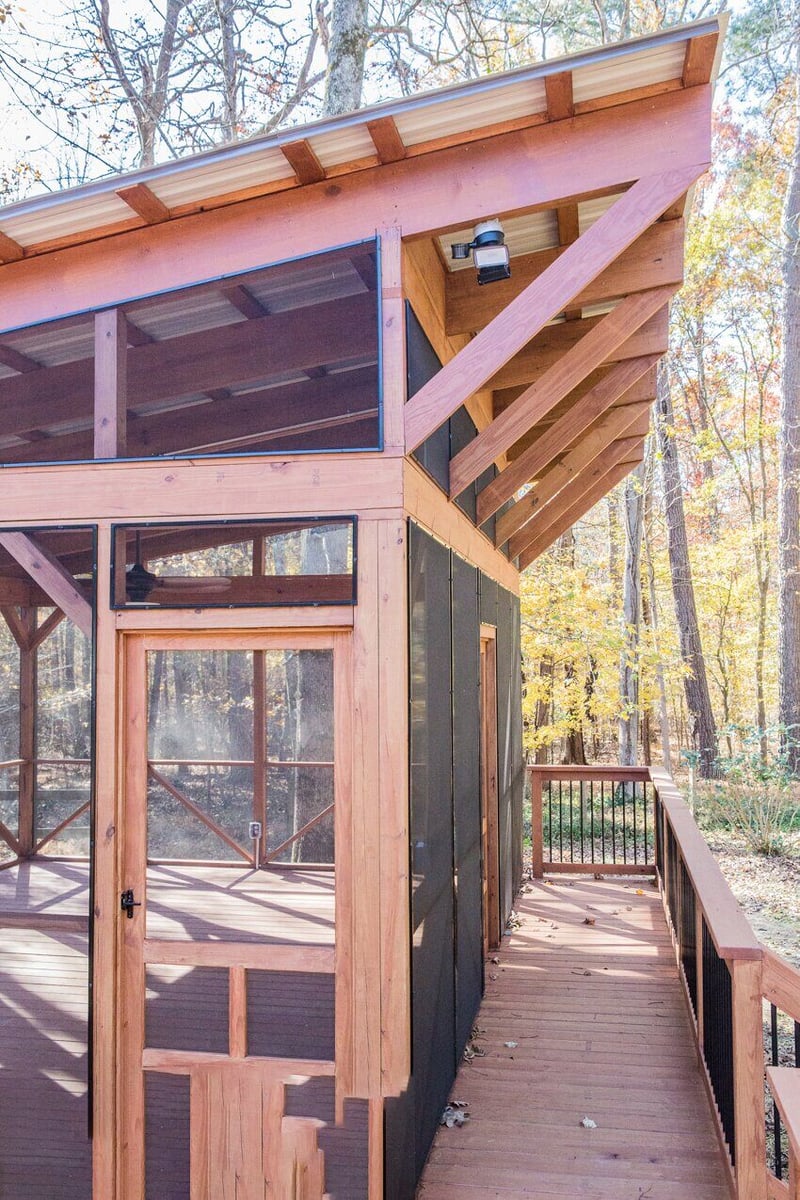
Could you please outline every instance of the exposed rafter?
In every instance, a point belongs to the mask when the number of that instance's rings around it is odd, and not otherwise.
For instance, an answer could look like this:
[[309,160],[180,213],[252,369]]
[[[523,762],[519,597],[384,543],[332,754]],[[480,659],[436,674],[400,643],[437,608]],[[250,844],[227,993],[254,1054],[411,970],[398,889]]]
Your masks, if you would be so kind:
[[566,488],[537,517],[536,535],[519,555],[519,569],[524,569],[586,513],[643,459],[642,438],[629,438],[617,443],[601,462]]
[[21,260],[24,256],[24,249],[19,243],[4,233],[0,233],[0,259],[4,262],[15,262]]
[[149,225],[160,224],[170,219],[170,213],[168,207],[157,197],[150,187],[143,183],[139,183],[118,189],[116,193],[120,199]]
[[302,139],[280,147],[282,152],[295,174],[298,184],[303,185],[319,182],[325,178],[325,170],[308,140]]
[[528,448],[479,493],[477,501],[478,522],[482,524],[532,478],[541,472],[598,418],[623,396],[630,397],[638,386],[642,390],[633,396],[636,400],[654,395],[655,381],[652,373],[657,360],[654,355],[618,364],[573,405]]
[[649,414],[650,400],[614,408],[589,429],[560,461],[551,464],[524,495],[506,512],[499,516],[496,525],[496,544],[501,545],[511,538],[511,556],[516,557],[523,543],[513,541],[520,531],[525,537],[525,526],[559,490],[579,474],[615,441],[625,435],[627,430],[644,415]]
[[606,316],[536,382],[532,385],[454,458],[450,464],[450,496],[454,497],[473,481],[501,454],[507,451],[560,401],[607,358],[630,334],[667,304],[675,288],[662,288],[628,297]]
[[381,163],[390,163],[402,160],[406,157],[407,151],[394,119],[391,115],[367,122],[367,128]]

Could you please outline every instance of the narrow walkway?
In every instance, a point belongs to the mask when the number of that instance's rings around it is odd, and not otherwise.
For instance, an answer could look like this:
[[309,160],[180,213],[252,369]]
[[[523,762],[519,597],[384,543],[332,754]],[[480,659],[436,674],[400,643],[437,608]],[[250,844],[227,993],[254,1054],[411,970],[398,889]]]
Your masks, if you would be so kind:
[[[462,1126],[439,1129],[418,1192],[419,1200],[552,1200],[569,1196],[589,1200],[729,1200],[730,1194],[696,1057],[688,1015],[658,894],[649,883],[561,878],[527,885],[517,907],[521,923],[489,965],[485,997],[477,1021],[476,1046],[484,1053],[461,1065],[452,1098],[466,1103],[470,1119]],[[597,1124],[595,1129],[581,1126],[584,1116]]]

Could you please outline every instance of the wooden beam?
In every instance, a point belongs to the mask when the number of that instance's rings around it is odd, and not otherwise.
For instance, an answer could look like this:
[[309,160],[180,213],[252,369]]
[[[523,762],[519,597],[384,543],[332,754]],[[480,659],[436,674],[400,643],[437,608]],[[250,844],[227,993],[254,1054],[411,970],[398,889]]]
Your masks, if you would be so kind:
[[[366,368],[360,371],[338,373],[318,379],[248,393],[218,402],[193,405],[150,416],[128,415],[127,457],[151,457],[160,454],[180,452],[208,453],[271,442],[290,437],[301,439],[322,428],[331,428],[377,411],[378,384],[376,368]],[[26,462],[78,460],[92,456],[92,433],[88,431],[59,435],[0,453],[0,461]]]
[[591,489],[596,481],[621,462],[626,462],[641,448],[644,434],[629,434],[625,437],[614,441],[602,451],[594,454],[578,473],[539,508],[516,537],[516,557],[522,554],[533,542]]
[[[655,223],[577,295],[574,302],[576,306],[585,307],[618,299],[631,293],[665,285],[681,283],[683,275],[684,221]],[[512,278],[482,289],[477,287],[470,273],[461,271],[449,272],[446,281],[446,332],[451,336],[478,331],[560,257],[563,248],[553,248],[514,258]]]
[[295,142],[286,144],[279,147],[295,174],[298,184],[303,185],[316,183],[325,179],[326,173],[316,154],[308,140],[302,139]]
[[53,554],[30,535],[17,531],[0,532],[0,543],[24,569],[62,611],[88,638],[92,637],[94,624],[92,607],[86,599],[75,581]]
[[[297,312],[290,311],[133,348],[128,354],[128,406],[174,398],[232,384],[260,383],[275,374],[377,354],[377,323],[374,297],[364,293],[304,308],[299,329]],[[86,359],[0,381],[0,434],[21,433],[73,418],[93,385],[93,361]]]
[[170,212],[168,208],[144,182],[116,189],[116,195],[149,225],[155,225],[168,221],[170,217]]
[[583,396],[557,421],[542,433],[535,443],[509,465],[477,495],[477,524],[482,524],[524,485],[546,467],[591,426],[591,424],[621,398],[630,396],[641,380],[644,394],[648,399],[655,389],[654,368],[657,360],[655,355],[618,364]]
[[649,431],[652,400],[640,406],[632,406],[628,409],[614,410],[615,415],[624,416],[628,419],[615,422],[614,432],[619,432],[619,437],[610,435],[605,431],[601,442],[599,433],[597,442],[586,441],[560,463],[553,467],[536,485],[532,492],[539,500],[539,504],[529,516],[528,520],[509,540],[508,549],[510,558],[517,558],[527,547],[531,539],[532,523],[537,513],[544,510],[546,505],[555,499],[562,488],[586,473],[592,466],[602,460],[606,463],[609,453],[615,453],[616,447],[625,442],[629,447],[638,448]]
[[94,394],[94,458],[123,458],[126,453],[127,401],[127,371],[128,337],[125,313],[120,309],[110,309],[95,314]]
[[547,117],[549,121],[556,121],[571,118],[574,114],[573,81],[572,71],[563,71],[545,77],[545,86]]
[[240,284],[222,287],[220,290],[225,299],[244,316],[249,320],[261,318],[267,315],[269,310],[244,286]]
[[381,163],[385,164],[400,161],[406,157],[407,151],[394,119],[391,115],[366,122],[367,128]]
[[644,414],[649,414],[650,405],[646,400],[639,404],[613,408],[608,414],[595,424],[562,460],[549,466],[547,470],[511,508],[497,518],[495,541],[500,546],[510,539],[510,557],[517,557],[525,541],[514,543],[520,529],[524,535],[527,522],[563,487],[588,466],[612,443],[623,435]]
[[640,179],[600,217],[598,221],[517,297],[406,404],[406,439],[408,452],[418,446],[529,341],[653,222],[696,178],[695,167]]
[[21,353],[13,348],[6,345],[0,345],[0,363],[19,373],[29,373],[40,369],[40,363],[29,356]]
[[[495,398],[495,410],[510,407],[504,395],[507,389],[522,385],[527,386],[540,379],[582,340],[583,336],[599,326],[604,317],[599,316],[572,322],[564,322],[548,327],[494,377],[491,383]],[[661,356],[667,351],[669,330],[668,312],[666,308],[647,321],[635,332],[613,350],[605,362],[610,363],[651,355]]]
[[[485,216],[487,185],[502,181],[502,210],[507,212],[547,208],[590,194],[617,190],[643,175],[692,166],[695,178],[705,170],[710,158],[711,89],[707,87],[676,90],[665,95],[574,118],[564,139],[564,122],[537,125],[358,172],[295,191],[289,206],[285,193],[246,199],[145,229],[129,229],[113,239],[58,249],[59,288],[53,288],[53,262],[45,255],[4,267],[4,288],[0,294],[0,330],[20,327],[72,312],[111,306],[123,298],[196,284],[213,245],[215,271],[219,277],[253,269],[253,230],[257,228],[260,261],[273,262],[364,239],[390,217],[406,238],[469,225]],[[114,272],[106,265],[113,244]]]
[[612,466],[604,473],[596,474],[593,485],[579,493],[577,489],[573,502],[546,528],[542,528],[540,535],[519,557],[519,569],[523,570],[579,520],[642,460],[643,454],[641,450],[634,452],[627,450],[628,457],[625,461]]
[[626,298],[540,379],[532,385],[482,432],[450,461],[450,497],[458,495],[503,453],[528,431],[591,372],[601,364],[627,336],[668,303],[674,289],[664,288]]
[[10,263],[23,259],[24,255],[24,249],[20,244],[7,235],[0,232],[0,260]]
[[682,75],[682,84],[685,89],[710,83],[717,50],[719,36],[717,32],[691,38],[687,44]]

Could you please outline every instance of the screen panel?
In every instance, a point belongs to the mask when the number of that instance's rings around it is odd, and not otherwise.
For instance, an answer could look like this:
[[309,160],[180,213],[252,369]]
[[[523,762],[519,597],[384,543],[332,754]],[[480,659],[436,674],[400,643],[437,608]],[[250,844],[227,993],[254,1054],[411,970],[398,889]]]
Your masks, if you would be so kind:
[[[377,243],[369,241],[122,304],[115,309],[17,330],[3,335],[7,366],[0,367],[0,462],[24,464],[111,459],[381,449]],[[95,402],[95,347],[114,337],[115,370],[125,381],[125,420],[117,420],[116,392]]]

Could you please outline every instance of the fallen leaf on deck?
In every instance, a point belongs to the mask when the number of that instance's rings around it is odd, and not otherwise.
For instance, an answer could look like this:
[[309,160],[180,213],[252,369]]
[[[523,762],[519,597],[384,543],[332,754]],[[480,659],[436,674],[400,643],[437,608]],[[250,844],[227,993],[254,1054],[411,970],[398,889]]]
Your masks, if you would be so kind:
[[594,926],[596,922],[595,918],[589,917],[584,917],[583,924],[590,926]]
[[593,1120],[587,1116],[584,1116],[580,1122],[580,1125],[587,1129],[593,1129],[597,1128],[597,1123]]
[[508,1048],[516,1048],[519,1044],[515,1041],[504,1041],[504,1046]]
[[571,973],[584,976],[589,976],[593,973],[589,970],[585,969],[573,969]]

